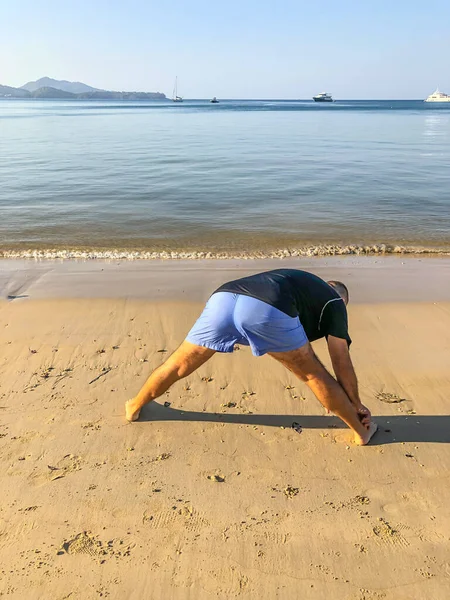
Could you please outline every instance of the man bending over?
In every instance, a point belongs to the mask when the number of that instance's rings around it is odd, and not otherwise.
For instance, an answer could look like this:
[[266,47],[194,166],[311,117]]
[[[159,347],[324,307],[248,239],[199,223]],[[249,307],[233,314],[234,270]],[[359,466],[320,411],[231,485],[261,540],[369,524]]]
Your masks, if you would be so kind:
[[[277,269],[225,283],[212,294],[201,315],[179,348],[159,367],[152,373],[136,397],[126,402],[126,418],[130,421],[138,420],[142,406],[162,395],[177,381],[191,374],[218,352],[232,352],[235,344],[249,345],[255,357],[268,354],[277,360],[307,384],[325,408],[339,417],[353,430],[355,444],[366,445],[377,430],[377,425],[372,421],[370,412],[360,401],[356,376],[349,353],[350,343],[346,306],[349,299],[347,287],[339,281],[326,282],[313,274],[295,269]],[[315,354],[310,343],[325,336],[336,379],[332,377]]]

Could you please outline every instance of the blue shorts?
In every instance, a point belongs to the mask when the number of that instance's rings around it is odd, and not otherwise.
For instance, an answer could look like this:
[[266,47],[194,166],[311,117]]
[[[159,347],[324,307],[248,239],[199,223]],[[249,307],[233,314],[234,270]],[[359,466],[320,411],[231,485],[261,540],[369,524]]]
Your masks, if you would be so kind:
[[213,294],[207,303],[201,315],[187,336],[186,341],[221,352],[232,352],[235,344],[249,345],[254,356],[261,356],[268,352],[285,352],[297,349],[308,343],[308,339],[298,317],[291,317],[261,300],[239,294],[228,292],[218,292]]

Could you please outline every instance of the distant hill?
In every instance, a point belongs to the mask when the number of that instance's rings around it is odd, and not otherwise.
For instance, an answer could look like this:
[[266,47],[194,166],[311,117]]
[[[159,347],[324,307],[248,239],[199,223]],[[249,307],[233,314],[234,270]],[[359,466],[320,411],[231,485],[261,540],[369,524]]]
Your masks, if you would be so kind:
[[52,99],[63,99],[104,100],[166,100],[165,94],[158,92],[120,92],[103,90],[97,89],[79,82],[60,81],[45,77],[34,82],[30,82],[19,88],[0,85],[0,98],[29,98]]
[[16,88],[8,86],[0,85],[0,97],[2,96],[19,98],[22,97],[28,97],[31,95],[25,90],[23,90]]
[[77,96],[74,94],[60,89],[56,89],[51,87],[41,87],[31,93],[31,97],[35,98],[52,99],[76,99]]
[[34,92],[42,88],[51,88],[75,94],[89,92],[102,91],[80,82],[72,82],[64,80],[57,80],[47,77],[42,78],[25,84],[20,88],[30,92]]

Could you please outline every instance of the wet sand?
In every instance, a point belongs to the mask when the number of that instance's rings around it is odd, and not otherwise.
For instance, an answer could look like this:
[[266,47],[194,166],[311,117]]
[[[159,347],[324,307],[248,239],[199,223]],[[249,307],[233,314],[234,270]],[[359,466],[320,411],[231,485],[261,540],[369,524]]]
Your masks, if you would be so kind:
[[450,301],[450,257],[405,257],[401,256],[369,257],[323,257],[262,260],[155,260],[151,261],[111,260],[12,260],[0,259],[0,298],[12,297],[33,299],[54,298],[127,298],[147,300],[185,300],[202,302],[225,281],[270,269],[283,268],[297,268],[311,271],[325,279],[340,279],[346,282],[351,292],[351,302],[377,303],[386,302]]
[[[2,494],[0,517],[0,593],[8,598],[61,600],[65,598],[247,599],[446,600],[450,595],[450,511],[448,502],[450,451],[450,302],[446,300],[448,263],[433,260],[425,264],[400,261],[382,264],[314,263],[316,273],[350,280],[350,291],[357,301],[349,306],[352,353],[364,402],[370,407],[381,429],[369,447],[358,448],[349,443],[349,432],[336,418],[327,416],[308,390],[270,357],[254,358],[246,347],[227,355],[219,355],[144,410],[141,421],[129,425],[124,419],[124,402],[137,391],[149,373],[177,346],[201,310],[201,301],[227,274],[201,266],[195,272],[164,264],[130,276],[136,265],[77,266],[94,275],[79,274],[74,264],[59,271],[54,264],[41,278],[31,278],[42,264],[1,268],[3,301],[0,305],[0,487]],[[241,272],[261,269],[253,263],[223,266]],[[325,345],[319,341],[314,348],[329,366]],[[94,283],[106,271],[110,285]],[[290,428],[294,421],[301,425],[301,433]]]

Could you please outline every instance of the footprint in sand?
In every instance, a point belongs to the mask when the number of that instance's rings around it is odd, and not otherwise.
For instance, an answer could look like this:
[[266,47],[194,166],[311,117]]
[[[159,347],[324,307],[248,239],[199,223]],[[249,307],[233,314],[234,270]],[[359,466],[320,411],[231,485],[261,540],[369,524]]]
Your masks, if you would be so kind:
[[188,531],[195,532],[205,527],[209,527],[210,524],[203,514],[198,512],[191,505],[186,505],[177,509],[158,511],[145,511],[143,517],[143,523],[148,523],[151,528],[157,529],[176,528],[182,526]]
[[399,531],[400,528],[406,528],[403,526],[398,526],[395,528],[387,521],[383,518],[380,517],[377,524],[373,528],[373,533],[376,537],[378,541],[385,544],[389,544],[406,547],[410,544],[405,538]]
[[385,403],[391,404],[395,404],[404,402],[407,400],[404,398],[402,398],[396,394],[391,393],[387,392],[378,392],[375,396],[377,400],[378,400]]
[[96,557],[106,553],[103,548],[101,542],[86,532],[83,532],[78,534],[73,538],[67,541],[62,544],[58,554],[87,554],[93,557]]
[[55,466],[51,465],[48,465],[49,472],[48,474],[48,478],[51,482],[64,477],[72,472],[77,471],[81,469],[82,462],[81,457],[69,454],[62,458]]
[[94,558],[100,558],[110,556],[122,557],[130,555],[131,546],[124,544],[123,540],[112,539],[105,543],[95,537],[89,532],[83,531],[67,541],[63,542],[57,554],[62,555],[66,553],[71,555],[78,554],[86,554]]

